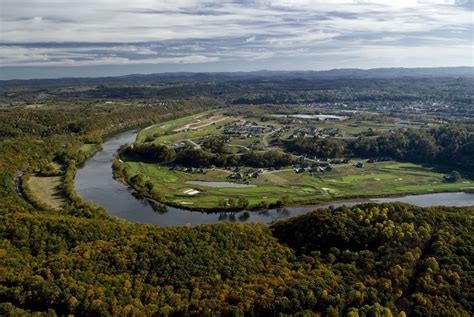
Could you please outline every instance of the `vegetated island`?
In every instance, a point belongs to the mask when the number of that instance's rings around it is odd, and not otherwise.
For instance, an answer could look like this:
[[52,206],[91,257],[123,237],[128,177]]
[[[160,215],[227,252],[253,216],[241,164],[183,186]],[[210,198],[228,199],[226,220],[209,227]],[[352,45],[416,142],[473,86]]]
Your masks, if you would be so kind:
[[310,108],[289,109],[282,107],[242,107],[213,110],[151,126],[140,131],[134,144],[122,146],[113,165],[115,177],[130,185],[138,196],[151,199],[167,205],[193,210],[210,211],[259,209],[292,205],[304,205],[344,199],[455,191],[471,191],[474,187],[468,172],[472,165],[468,130],[461,127],[443,125],[428,121],[412,122],[395,117],[361,114],[323,114]]

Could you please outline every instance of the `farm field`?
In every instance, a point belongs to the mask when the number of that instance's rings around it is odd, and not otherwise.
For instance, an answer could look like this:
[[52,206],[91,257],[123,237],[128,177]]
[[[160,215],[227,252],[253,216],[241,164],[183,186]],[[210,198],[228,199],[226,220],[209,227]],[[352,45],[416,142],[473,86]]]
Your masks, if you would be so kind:
[[50,176],[46,177],[40,176],[31,176],[28,181],[28,185],[32,195],[40,202],[55,209],[61,209],[66,205],[66,201],[62,192],[61,185],[62,187],[62,176]]

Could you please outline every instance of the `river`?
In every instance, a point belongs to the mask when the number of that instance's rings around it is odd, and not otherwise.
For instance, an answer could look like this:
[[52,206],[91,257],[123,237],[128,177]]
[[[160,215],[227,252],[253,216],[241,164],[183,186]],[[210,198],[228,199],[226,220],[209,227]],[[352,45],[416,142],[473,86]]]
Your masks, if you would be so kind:
[[[326,207],[331,205],[335,207],[344,205],[351,206],[362,202],[360,201],[348,201],[332,203],[315,206],[291,207],[254,212],[218,213],[207,213],[180,209],[166,206],[166,210],[156,210],[148,201],[136,198],[131,193],[127,186],[114,180],[111,167],[114,155],[122,144],[135,142],[137,131],[129,131],[119,134],[109,139],[102,145],[102,149],[89,159],[85,163],[78,171],[75,178],[75,187],[77,194],[87,201],[91,201],[100,206],[107,208],[110,214],[135,223],[152,224],[163,226],[197,225],[214,223],[222,221],[243,222],[260,222],[269,223],[276,219],[297,216],[308,212],[318,207]],[[474,205],[474,193],[458,193],[446,193],[419,195],[413,195],[397,198],[382,198],[369,200],[376,202],[391,202],[398,201],[420,206],[446,205],[451,206],[467,206]]]

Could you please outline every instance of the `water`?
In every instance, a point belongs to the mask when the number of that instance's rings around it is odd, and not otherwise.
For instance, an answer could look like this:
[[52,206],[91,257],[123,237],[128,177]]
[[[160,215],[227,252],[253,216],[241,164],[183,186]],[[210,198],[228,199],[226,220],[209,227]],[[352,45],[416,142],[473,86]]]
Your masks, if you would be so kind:
[[469,206],[474,205],[474,193],[455,192],[453,193],[439,193],[435,194],[415,195],[410,195],[402,197],[396,198],[379,198],[371,199],[371,201],[382,203],[387,202],[391,202],[395,201],[400,202],[411,204],[423,207],[436,206],[458,206],[456,207]]
[[[76,191],[84,200],[93,202],[108,209],[110,214],[135,223],[155,224],[161,226],[174,226],[208,224],[221,221],[242,222],[260,222],[269,223],[276,219],[291,217],[301,215],[318,207],[339,206],[345,205],[350,206],[360,203],[362,201],[349,201],[325,204],[316,206],[294,207],[267,210],[262,212],[210,213],[192,211],[169,207],[164,210],[155,206],[148,201],[135,198],[126,186],[113,179],[111,166],[114,154],[122,144],[135,142],[136,131],[129,131],[117,135],[106,141],[102,146],[102,150],[86,161],[83,167],[79,169],[75,178],[75,185]],[[440,194],[433,194],[409,196],[398,198],[384,198],[374,199],[370,201],[383,202],[401,201],[420,206],[446,205],[453,206],[465,206],[474,205],[474,193],[442,193]]]

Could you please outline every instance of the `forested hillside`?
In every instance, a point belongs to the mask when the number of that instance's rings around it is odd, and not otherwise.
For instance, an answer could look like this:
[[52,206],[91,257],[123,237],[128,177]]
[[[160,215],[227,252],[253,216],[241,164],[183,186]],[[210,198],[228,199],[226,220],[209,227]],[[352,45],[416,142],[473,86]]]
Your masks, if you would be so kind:
[[423,209],[401,204],[370,205],[319,210],[301,217],[278,223],[269,228],[263,225],[222,224],[164,229],[112,220],[92,220],[35,213],[3,213],[0,222],[1,247],[0,252],[0,312],[4,315],[17,315],[28,312],[87,315],[201,315],[219,314],[233,316],[245,315],[301,314],[310,312],[330,316],[470,316],[474,312],[472,293],[472,258],[473,252],[472,209],[446,208]]
[[[358,79],[341,82],[338,90],[317,89],[313,81],[275,83],[259,82],[256,91],[251,91],[252,80],[240,84],[232,83],[215,84],[193,83],[124,88],[113,85],[30,87],[1,87],[0,92],[0,316],[7,316],[144,316],[268,316],[285,315],[308,316],[472,316],[474,312],[473,267],[474,255],[473,208],[420,208],[402,204],[373,204],[318,210],[303,216],[270,225],[223,223],[193,227],[159,228],[155,226],[132,224],[109,216],[106,210],[84,201],[74,193],[73,179],[76,168],[99,147],[104,138],[119,131],[137,128],[233,103],[254,103],[259,97],[284,103],[290,100],[323,100],[340,101],[384,98],[376,88],[384,82],[363,83],[355,96],[346,88],[349,82],[356,87]],[[23,180],[31,175],[60,177],[64,207],[57,210],[41,205],[30,196]],[[439,142],[435,158],[441,162],[454,144],[461,159],[470,155],[467,138],[455,144],[439,135],[433,135]],[[470,79],[464,79],[459,87],[463,93],[445,98],[460,103],[460,113],[470,113]],[[435,101],[439,98],[434,79],[415,99],[424,99],[429,90]],[[249,161],[288,159],[273,153],[268,156],[248,155],[242,157]],[[308,91],[291,92],[290,87],[308,85]],[[398,81],[390,81],[391,91],[402,91]],[[404,102],[412,97],[401,94],[396,97]],[[440,80],[445,88],[455,79]],[[280,94],[283,85],[288,91]],[[322,86],[330,83],[318,81]]]
[[109,106],[100,101],[78,102],[73,105],[66,105],[63,101],[49,102],[38,108],[28,108],[15,106],[0,108],[0,209],[14,211],[33,209],[30,205],[18,197],[14,187],[14,181],[16,174],[36,172],[47,167],[53,161],[62,164],[65,190],[69,197],[70,203],[69,210],[72,214],[92,217],[96,210],[95,206],[85,206],[75,195],[73,188],[72,180],[77,165],[81,164],[91,153],[91,149],[83,145],[93,145],[92,149],[98,149],[103,139],[111,134],[130,129],[141,127],[187,114],[191,114],[212,107],[220,106],[216,101],[204,99],[191,101],[183,100],[170,101],[156,105],[147,105],[140,101],[136,101],[134,106],[120,103]]
[[290,151],[294,151],[301,154],[314,155],[321,157],[329,157],[333,158],[342,156],[371,158],[372,157],[389,157],[404,161],[443,164],[471,171],[474,167],[474,134],[470,134],[465,127],[453,124],[431,129],[427,131],[411,129],[400,129],[391,131],[375,136],[360,136],[356,139],[346,140],[334,138],[307,138],[301,137],[286,142],[285,147]]

